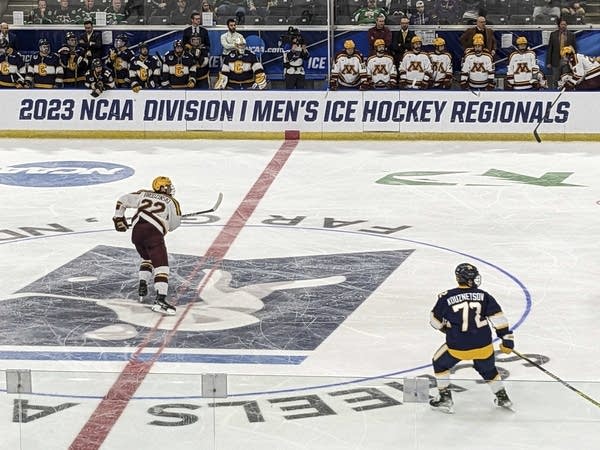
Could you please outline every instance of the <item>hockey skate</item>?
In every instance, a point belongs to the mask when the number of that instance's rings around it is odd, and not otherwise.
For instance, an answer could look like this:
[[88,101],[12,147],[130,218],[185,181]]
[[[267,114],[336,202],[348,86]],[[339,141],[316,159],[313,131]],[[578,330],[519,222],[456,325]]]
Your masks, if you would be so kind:
[[139,301],[139,302],[143,304],[144,298],[148,293],[148,289],[147,282],[144,280],[140,280],[138,289]]
[[451,392],[448,388],[446,389],[441,389],[438,396],[434,399],[430,400],[429,404],[434,410],[438,410],[450,414],[454,413],[452,396]]
[[157,294],[157,296],[154,304],[151,309],[155,312],[159,312],[166,315],[175,315],[176,311],[175,307],[166,302],[166,295]]
[[496,398],[495,396],[494,402],[497,406],[508,409],[512,409],[513,404],[511,400],[509,398],[504,388],[503,388],[496,392],[495,394]]

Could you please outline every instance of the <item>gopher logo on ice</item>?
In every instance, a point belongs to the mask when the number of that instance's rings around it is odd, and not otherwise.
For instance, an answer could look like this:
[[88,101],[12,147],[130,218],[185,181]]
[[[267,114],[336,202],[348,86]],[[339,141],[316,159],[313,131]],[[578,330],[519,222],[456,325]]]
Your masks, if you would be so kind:
[[[164,318],[159,325],[159,330],[172,330],[190,302],[193,303],[178,326],[173,346],[189,348],[313,350],[325,339],[411,254],[413,250],[397,250],[246,260],[223,260],[198,295],[197,289],[210,267],[198,267],[202,259],[194,255],[171,254],[171,294],[177,293],[178,315]],[[106,345],[106,341],[135,346],[142,342],[146,330],[156,326],[159,316],[149,309],[154,293],[150,292],[145,305],[137,301],[136,265],[138,258],[133,250],[107,246],[98,246],[27,286],[3,301],[6,313],[0,319],[0,325],[4,331],[0,336],[0,345],[75,346],[91,346]],[[161,333],[156,333],[156,341],[148,345],[160,344]]]

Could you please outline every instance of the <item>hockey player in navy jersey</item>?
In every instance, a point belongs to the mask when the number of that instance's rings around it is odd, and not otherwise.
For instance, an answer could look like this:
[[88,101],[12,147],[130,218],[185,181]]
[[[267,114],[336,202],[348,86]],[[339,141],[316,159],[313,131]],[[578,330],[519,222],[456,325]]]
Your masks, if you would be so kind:
[[90,94],[95,98],[102,94],[106,89],[115,89],[115,82],[111,70],[104,66],[102,62],[98,57],[92,61],[90,69],[85,73],[85,86],[91,90]]
[[138,44],[139,54],[135,56],[131,61],[130,70],[130,75],[132,90],[136,93],[143,89],[156,89],[160,87],[162,67],[162,63],[158,57],[149,54],[149,48],[147,42],[142,42]]
[[114,47],[110,49],[106,62],[106,66],[112,71],[117,89],[118,88],[130,88],[131,84],[130,73],[131,62],[134,56],[133,51],[127,47],[128,41],[128,37],[124,34],[118,34],[114,42]]
[[56,53],[52,53],[50,45],[46,39],[43,38],[38,41],[39,51],[32,56],[27,69],[26,83],[28,87],[50,89],[62,87],[63,69],[60,63],[59,57]]
[[59,49],[58,53],[63,70],[63,86],[66,88],[76,88],[82,86],[85,80],[85,74],[88,68],[89,61],[85,58],[86,50],[78,45],[76,34],[70,31],[65,34],[65,44]]
[[510,353],[514,347],[514,337],[501,308],[492,295],[479,288],[481,277],[476,267],[467,263],[457,265],[455,275],[458,286],[439,294],[438,299],[431,313],[430,323],[433,327],[446,334],[446,343],[437,350],[433,357],[433,367],[440,395],[430,401],[432,408],[449,413],[453,413],[453,401],[450,389],[450,370],[462,360],[472,360],[474,368],[488,384],[495,396],[496,405],[507,408],[513,406],[506,392],[496,366],[490,324],[494,327],[497,336],[501,339],[500,350],[504,353]]
[[246,48],[246,40],[242,37],[237,37],[234,42],[236,48],[224,56],[220,73],[216,83],[214,89],[265,89],[267,86],[267,78],[263,66],[258,60],[255,54]]
[[163,88],[180,89],[193,89],[196,84],[196,76],[197,66],[194,57],[188,52],[184,50],[184,43],[180,40],[176,40],[173,45],[173,49],[165,54],[162,66],[162,80],[161,84]]
[[25,87],[25,80],[26,68],[24,59],[21,54],[13,49],[8,41],[4,37],[0,35],[0,88],[21,88]]

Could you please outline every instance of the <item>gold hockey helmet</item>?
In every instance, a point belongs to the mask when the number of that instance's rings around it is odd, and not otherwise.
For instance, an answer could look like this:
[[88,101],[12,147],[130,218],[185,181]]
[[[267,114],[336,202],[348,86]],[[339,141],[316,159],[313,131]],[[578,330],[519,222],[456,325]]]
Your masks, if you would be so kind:
[[355,48],[355,44],[353,40],[345,40],[344,44],[344,48],[347,49],[353,49]]
[[157,176],[152,182],[152,189],[156,192],[170,194],[174,191],[172,183],[169,177],[162,176]]
[[575,51],[573,47],[571,46],[566,46],[562,48],[560,52],[560,56],[563,57],[575,54]]
[[443,46],[445,46],[446,42],[445,41],[442,37],[435,37],[432,43],[434,47]]
[[473,37],[472,44],[473,42],[473,46],[479,45],[483,46],[484,44],[484,40],[482,35],[480,34],[475,34]]
[[527,45],[528,43],[527,38],[523,36],[519,36],[516,40],[516,44],[517,46],[522,45]]

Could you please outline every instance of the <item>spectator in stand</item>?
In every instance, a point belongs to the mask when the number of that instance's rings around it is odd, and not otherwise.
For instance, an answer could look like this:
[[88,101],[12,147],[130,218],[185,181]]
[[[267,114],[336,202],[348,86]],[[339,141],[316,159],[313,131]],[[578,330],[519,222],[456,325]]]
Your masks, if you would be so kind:
[[391,0],[386,2],[386,6],[388,10],[388,15],[397,16],[409,16],[409,9],[408,5],[407,0]]
[[110,5],[106,11],[108,25],[124,24],[128,23],[126,22],[127,16],[125,6],[122,0],[112,0]]
[[486,18],[483,16],[478,16],[476,26],[468,29],[461,35],[460,42],[464,50],[472,47],[473,37],[478,34],[483,37],[484,45],[484,49],[489,52],[493,59],[496,53],[497,43],[492,29],[486,26]]
[[237,23],[241,25],[245,24],[245,16],[250,9],[248,5],[248,0],[218,0],[216,6],[215,10],[218,16],[235,16],[237,19]]
[[475,25],[478,17],[484,15],[485,15],[485,2],[481,0],[462,0],[461,3],[463,11],[462,16],[462,23],[469,25]]
[[[95,13],[102,10],[97,6],[95,4],[95,0],[85,0],[82,6],[78,10],[77,14],[78,18],[78,23],[82,23],[87,20],[91,20],[95,22],[95,17],[96,19]],[[82,73],[82,78],[84,75]]]
[[90,20],[86,20],[84,23],[84,33],[80,36],[79,41],[79,45],[86,51],[85,56],[89,61],[98,58],[102,58],[103,52],[102,36],[100,32],[94,30],[93,26],[93,22]]
[[17,39],[15,33],[9,31],[9,26],[5,21],[0,24],[0,38],[2,38],[9,44],[9,48],[13,49],[14,51],[18,51],[18,44]]
[[55,10],[54,15],[54,24],[67,24],[76,23],[78,19],[77,8],[73,7],[69,4],[69,0],[60,0],[59,7]]
[[567,29],[567,21],[563,18],[558,18],[557,21],[558,29],[552,32],[549,37],[548,46],[546,54],[546,66],[550,71],[550,88],[556,88],[563,70],[563,66],[567,63],[562,60],[561,53],[562,49],[567,46],[572,46],[577,53],[577,48],[575,40],[575,34]]
[[387,12],[385,8],[381,8],[376,5],[376,0],[367,0],[367,6],[360,8],[353,13],[354,22],[359,25],[370,24],[376,24],[377,19],[380,15],[387,16]]
[[461,13],[458,0],[436,0],[434,8],[434,21],[442,25],[455,25],[459,23],[461,18]]
[[151,17],[156,16],[166,17],[169,16],[170,12],[175,8],[175,4],[174,0],[152,0],[146,5],[151,9],[150,14]]
[[416,11],[410,15],[410,25],[429,25],[433,23],[431,15],[425,11],[425,6],[424,1],[420,0],[416,2]]
[[376,53],[375,42],[380,39],[384,41],[386,49],[391,47],[392,39],[392,33],[390,29],[385,26],[385,22],[386,18],[384,15],[379,15],[377,19],[375,26],[374,26],[368,30],[368,39],[371,56]]
[[171,11],[169,21],[170,24],[177,25],[184,25],[188,22],[188,18],[192,11],[191,11],[189,6],[187,0],[177,0],[175,9]]
[[404,16],[406,17],[402,17],[400,24],[400,29],[397,33],[392,39],[392,47],[391,45],[392,54],[397,64],[401,61],[403,57],[405,52],[412,49],[411,43],[412,39],[415,35],[414,31],[409,29],[410,22],[408,17]]
[[560,17],[560,8],[561,4],[560,0],[535,0],[535,4],[533,12],[533,18],[534,22],[541,23],[549,23],[552,17],[556,18]]
[[126,0],[124,10],[125,8],[125,15],[128,20],[128,23],[132,23],[132,19],[134,19],[139,23],[144,23],[145,19],[145,8],[146,0]]
[[30,11],[27,21],[28,24],[52,24],[54,19],[54,10],[48,8],[46,0],[38,0],[37,7]]
[[579,1],[569,1],[561,10],[562,16],[566,19],[568,23],[576,23],[579,19],[582,24],[586,12],[584,8],[585,4]]

